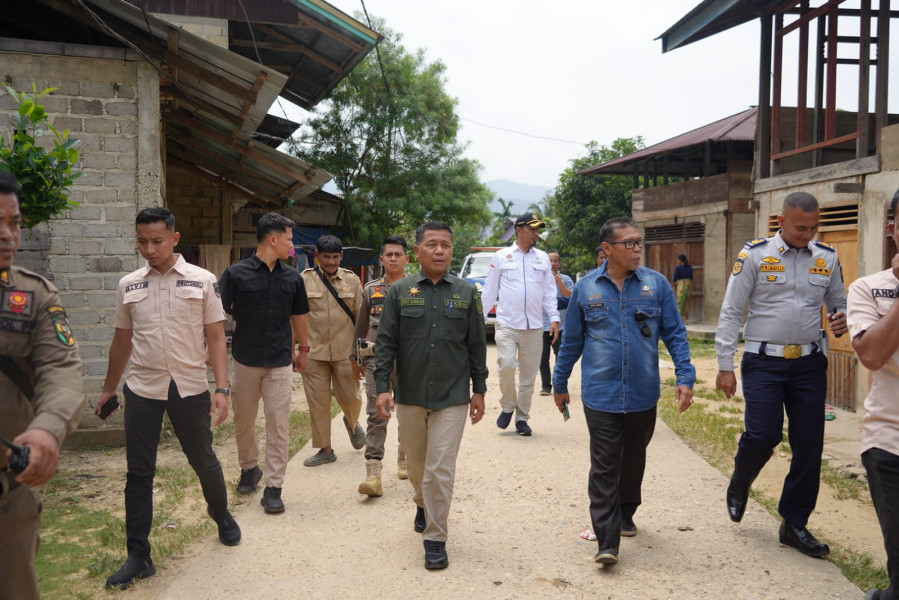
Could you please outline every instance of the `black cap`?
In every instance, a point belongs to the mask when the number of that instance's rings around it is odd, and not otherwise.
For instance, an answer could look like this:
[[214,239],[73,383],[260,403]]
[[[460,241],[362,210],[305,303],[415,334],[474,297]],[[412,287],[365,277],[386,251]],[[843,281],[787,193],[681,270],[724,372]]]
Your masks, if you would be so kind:
[[545,222],[541,220],[532,212],[527,212],[518,217],[515,222],[515,227],[546,228]]

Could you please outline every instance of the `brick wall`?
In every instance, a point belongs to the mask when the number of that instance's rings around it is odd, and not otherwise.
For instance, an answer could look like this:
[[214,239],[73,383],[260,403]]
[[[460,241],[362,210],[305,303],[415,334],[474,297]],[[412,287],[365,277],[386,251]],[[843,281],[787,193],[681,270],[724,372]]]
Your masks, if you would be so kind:
[[[37,242],[44,241],[43,260],[33,261],[58,287],[84,362],[84,385],[90,399],[95,399],[106,373],[109,346],[113,333],[115,293],[119,279],[140,264],[135,244],[134,219],[138,209],[160,204],[159,105],[157,73],[136,56],[121,49],[66,46],[50,43],[29,45],[30,52],[16,52],[0,48],[0,79],[17,90],[31,90],[32,82],[40,89],[56,86],[60,89],[42,99],[55,127],[68,130],[80,140],[81,159],[76,167],[85,173],[71,190],[71,199],[81,204],[37,229]],[[8,137],[15,103],[5,91],[0,92],[0,134]],[[100,424],[94,416],[83,417],[82,427]]]
[[176,228],[181,234],[180,248],[184,253],[200,244],[222,244],[222,209],[223,191],[221,185],[195,175],[180,167],[169,165],[166,171],[166,200],[168,208],[173,212],[176,218]]

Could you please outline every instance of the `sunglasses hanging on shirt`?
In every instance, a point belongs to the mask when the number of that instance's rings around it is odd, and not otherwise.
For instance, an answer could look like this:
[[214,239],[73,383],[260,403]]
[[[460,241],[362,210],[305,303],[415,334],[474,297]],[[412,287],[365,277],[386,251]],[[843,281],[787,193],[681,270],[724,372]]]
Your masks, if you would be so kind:
[[641,326],[640,332],[644,337],[649,338],[652,336],[652,332],[650,328],[646,323],[646,315],[642,313],[638,312],[635,315],[635,319]]

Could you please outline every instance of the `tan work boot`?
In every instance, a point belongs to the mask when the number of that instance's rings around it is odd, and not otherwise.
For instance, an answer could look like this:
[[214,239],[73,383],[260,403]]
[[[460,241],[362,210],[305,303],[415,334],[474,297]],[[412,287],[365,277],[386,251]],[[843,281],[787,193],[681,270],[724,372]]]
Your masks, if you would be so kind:
[[408,480],[408,473],[405,454],[402,450],[398,450],[397,469],[398,479],[403,480]]
[[372,497],[378,497],[382,496],[381,470],[382,464],[380,460],[374,459],[367,459],[366,466],[367,477],[365,481],[358,486],[358,493]]

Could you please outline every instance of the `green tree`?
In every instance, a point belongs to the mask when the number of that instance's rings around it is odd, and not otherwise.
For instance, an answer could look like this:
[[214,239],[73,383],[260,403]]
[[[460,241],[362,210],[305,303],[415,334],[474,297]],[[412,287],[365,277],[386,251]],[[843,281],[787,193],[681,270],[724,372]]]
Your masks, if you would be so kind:
[[[28,228],[49,220],[66,209],[77,207],[78,203],[69,200],[68,188],[84,173],[72,173],[72,169],[79,159],[78,139],[69,137],[69,129],[61,133],[46,121],[49,117],[44,108],[37,100],[58,88],[48,88],[38,93],[36,85],[32,84],[33,94],[19,93],[8,85],[3,86],[18,104],[18,109],[12,120],[13,135],[6,140],[0,135],[0,169],[11,173],[21,186],[23,191],[20,203],[23,227]],[[48,149],[38,143],[38,138],[52,133],[52,146]]]
[[337,187],[344,193],[353,229],[351,236],[356,244],[378,248],[385,236],[400,231],[410,231],[425,220],[436,219],[455,225],[466,223],[485,227],[490,221],[489,202],[493,195],[478,179],[479,163],[462,157],[464,146],[457,141],[459,121],[456,111],[457,101],[445,92],[445,66],[440,62],[427,63],[423,49],[411,54],[401,43],[401,35],[387,28],[383,20],[374,19],[373,27],[385,36],[379,46],[380,58],[373,52],[338,85],[322,108],[315,111],[302,129],[293,153],[333,174]]
[[577,174],[581,171],[642,149],[645,145],[641,136],[630,138],[618,138],[609,146],[603,146],[592,140],[588,145],[586,154],[571,160],[570,165],[559,177],[559,182],[548,202],[552,210],[555,226],[552,231],[549,242],[566,254],[566,268],[571,272],[587,270],[595,267],[594,250],[598,243],[598,234],[603,223],[611,217],[631,215],[631,201],[632,177],[622,175],[598,176],[585,176]]

